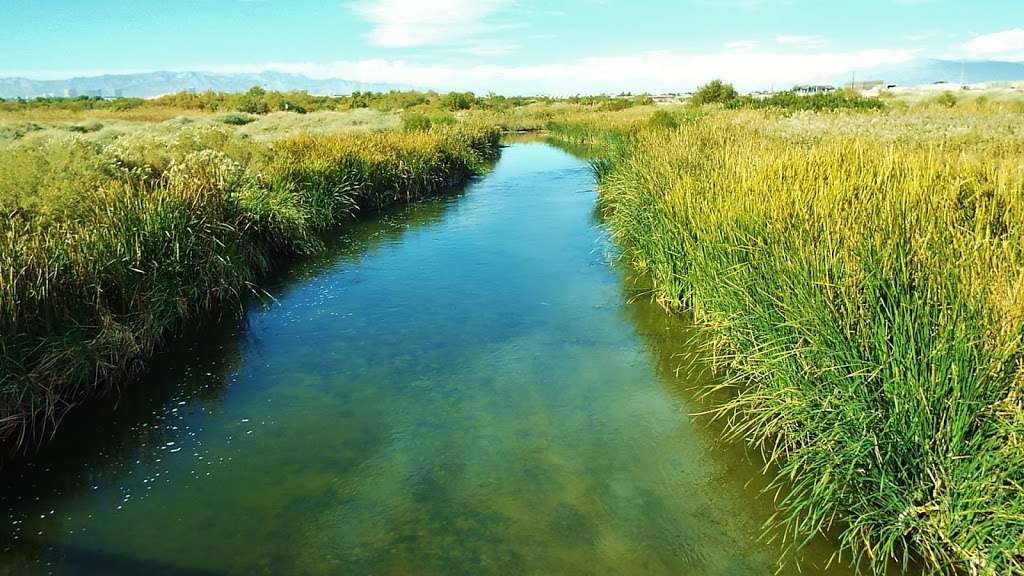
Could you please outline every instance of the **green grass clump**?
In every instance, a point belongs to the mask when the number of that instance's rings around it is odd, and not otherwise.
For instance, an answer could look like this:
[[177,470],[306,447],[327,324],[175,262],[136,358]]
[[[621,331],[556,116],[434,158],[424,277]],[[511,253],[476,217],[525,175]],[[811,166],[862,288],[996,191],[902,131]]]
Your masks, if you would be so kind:
[[103,124],[98,122],[91,122],[84,124],[71,124],[66,127],[67,131],[74,133],[84,134],[88,133],[97,132],[103,128]]
[[33,122],[21,122],[10,124],[0,124],[0,145],[12,141],[17,140],[33,132],[45,129],[37,123]]
[[220,121],[225,124],[235,126],[243,126],[251,123],[257,120],[257,117],[246,113],[230,113],[221,117]]
[[413,134],[301,135],[264,143],[241,138],[226,129],[207,125],[188,125],[169,133],[132,133],[105,145],[70,135],[38,145],[8,145],[0,164],[0,302],[0,441],[24,444],[47,437],[69,408],[90,394],[130,377],[170,333],[255,289],[255,282],[281,259],[319,249],[319,234],[351,217],[352,212],[423,197],[465,180],[497,154],[499,133],[493,129],[458,126]]
[[655,129],[661,129],[672,130],[676,129],[680,126],[679,119],[673,113],[663,110],[658,110],[648,119],[648,126]]
[[938,106],[949,108],[955,107],[959,103],[959,99],[953,92],[945,91],[933,97],[932,103]]
[[428,131],[434,127],[452,126],[456,124],[457,120],[453,113],[441,111],[428,114],[416,111],[406,111],[402,113],[400,120],[402,130],[409,132],[421,132]]
[[[844,555],[872,571],[881,572],[888,562],[919,563],[927,574],[1024,574],[1024,163],[1024,140],[982,138],[882,141],[869,135],[787,137],[772,129],[772,116],[751,123],[749,113],[723,112],[669,132],[644,127],[622,130],[601,165],[601,203],[609,225],[631,261],[653,277],[660,298],[669,306],[689,305],[712,334],[711,355],[726,377],[718,390],[730,392],[719,412],[733,435],[761,447],[769,462],[777,465],[778,523],[796,547],[817,533],[837,531]],[[588,134],[600,138],[602,127],[597,125]]]

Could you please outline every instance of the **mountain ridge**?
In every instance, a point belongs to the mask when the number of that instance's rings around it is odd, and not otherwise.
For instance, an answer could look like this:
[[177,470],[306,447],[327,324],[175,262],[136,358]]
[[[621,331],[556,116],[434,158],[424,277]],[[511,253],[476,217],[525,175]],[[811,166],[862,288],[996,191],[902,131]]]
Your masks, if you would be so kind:
[[366,83],[337,78],[317,79],[297,74],[269,71],[256,73],[224,74],[193,71],[156,71],[146,73],[85,76],[54,80],[35,80],[19,77],[0,78],[0,98],[31,98],[43,96],[86,96],[150,98],[181,91],[202,92],[207,90],[225,92],[244,92],[255,86],[274,91],[305,91],[315,95],[346,95],[356,91],[369,91],[378,92],[410,88],[402,85],[379,83]]
[[[216,73],[196,71],[157,71],[145,73],[84,76],[54,80],[36,80],[20,77],[0,78],[0,99],[33,98],[43,96],[86,96],[151,98],[166,94],[187,91],[244,92],[255,86],[274,91],[305,91],[313,95],[346,95],[356,91],[382,92],[413,89],[410,85],[379,83],[366,83],[337,78],[317,79],[298,74],[270,71],[254,73]],[[858,81],[877,80],[900,86],[914,86],[940,82],[973,84],[991,82],[1024,80],[1024,62],[1011,62],[992,60],[964,62],[931,58],[923,58],[902,63],[855,70],[835,79],[836,84],[846,84],[854,75]]]
[[[992,60],[974,61],[959,61],[930,58],[923,58],[903,63],[856,70],[857,80],[877,80],[900,86],[915,86],[940,82],[973,84],[991,82],[1019,81],[1024,80],[1024,62],[1012,62]],[[851,75],[847,75],[842,83],[849,82]]]

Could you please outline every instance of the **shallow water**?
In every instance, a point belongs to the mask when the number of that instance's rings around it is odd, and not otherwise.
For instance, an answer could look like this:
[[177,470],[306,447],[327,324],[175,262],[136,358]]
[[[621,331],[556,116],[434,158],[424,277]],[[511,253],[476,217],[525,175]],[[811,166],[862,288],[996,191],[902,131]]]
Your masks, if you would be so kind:
[[[779,547],[758,541],[760,524],[773,512],[757,468],[738,447],[720,442],[690,399],[700,368],[680,371],[692,332],[681,318],[668,316],[647,300],[620,266],[596,217],[593,176],[586,163],[543,143],[520,143],[507,148],[492,172],[456,195],[387,212],[349,227],[325,252],[270,283],[270,305],[250,304],[242,321],[221,320],[185,336],[112,410],[67,422],[57,443],[0,477],[0,572],[79,574],[635,574],[762,575],[775,571]],[[819,568],[832,550],[818,541],[806,555],[805,574],[850,573]]]

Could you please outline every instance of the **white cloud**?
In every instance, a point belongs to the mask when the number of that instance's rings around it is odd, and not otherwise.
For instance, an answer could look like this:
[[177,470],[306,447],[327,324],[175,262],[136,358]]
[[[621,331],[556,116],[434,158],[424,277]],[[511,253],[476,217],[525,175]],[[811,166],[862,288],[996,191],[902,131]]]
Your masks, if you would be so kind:
[[449,45],[494,29],[487,20],[505,6],[510,4],[511,0],[358,0],[350,5],[355,14],[374,25],[368,36],[373,45],[390,47],[407,47],[433,45]]
[[752,40],[738,40],[736,41],[728,42],[725,47],[730,50],[752,50],[758,48],[760,44],[758,41]]
[[509,94],[555,94],[639,92],[684,92],[717,77],[735,83],[742,91],[812,82],[830,82],[849,71],[908,61],[920,53],[916,49],[878,49],[852,52],[799,53],[778,51],[727,51],[708,53],[660,51],[608,57],[592,57],[561,63],[515,66],[483,65],[419,65],[400,60],[380,59],[326,63],[271,63],[257,66],[235,67],[215,67],[220,72],[250,72],[269,69],[321,78],[339,78],[372,83],[392,83],[444,90],[473,90],[482,93],[492,91]]
[[969,58],[993,58],[1017,61],[1024,61],[1024,28],[1015,28],[1008,30],[977,36],[959,47],[961,52]]
[[781,45],[795,47],[810,48],[823,47],[826,43],[825,39],[819,36],[811,35],[783,35],[776,37],[776,42]]

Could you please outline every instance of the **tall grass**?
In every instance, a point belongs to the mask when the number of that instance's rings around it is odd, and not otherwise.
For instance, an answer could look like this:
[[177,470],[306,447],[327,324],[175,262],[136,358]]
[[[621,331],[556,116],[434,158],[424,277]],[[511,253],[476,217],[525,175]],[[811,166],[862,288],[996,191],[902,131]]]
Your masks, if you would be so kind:
[[819,532],[838,530],[844,557],[878,573],[893,559],[906,566],[915,560],[934,574],[1024,574],[1024,162],[1024,139],[879,139],[867,134],[793,136],[777,129],[772,116],[726,112],[674,129],[646,127],[619,131],[613,151],[601,164],[601,203],[611,229],[635,264],[653,276],[660,298],[669,306],[689,305],[713,335],[711,353],[724,374],[729,399],[719,410],[731,433],[761,447],[768,461],[778,465],[779,513],[775,519],[795,547]]
[[255,282],[281,258],[317,250],[320,234],[350,217],[355,211],[422,197],[468,178],[498,152],[497,130],[459,126],[412,134],[300,135],[264,144],[237,136],[225,128],[195,125],[170,133],[127,135],[106,145],[70,135],[38,145],[9,146],[0,160],[0,326],[0,441],[24,444],[50,435],[65,412],[92,392],[128,378],[174,329],[255,290]]

